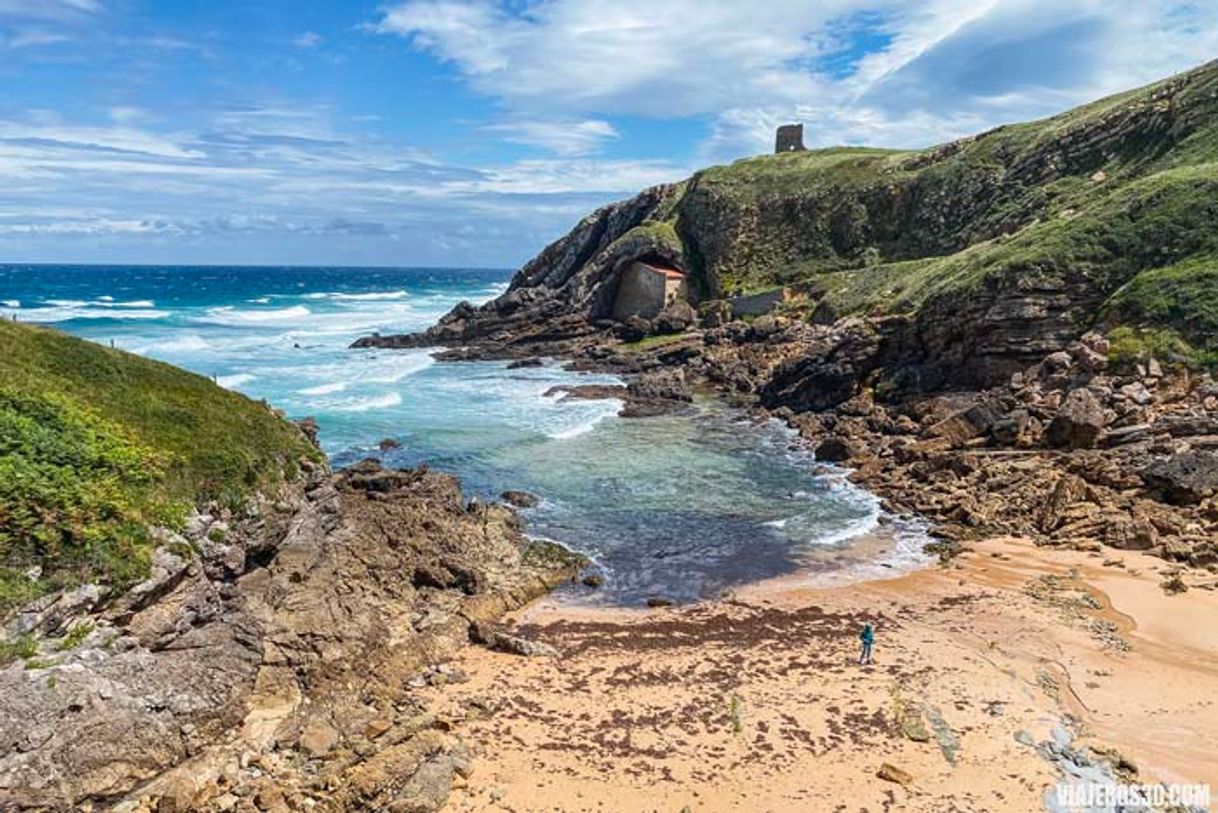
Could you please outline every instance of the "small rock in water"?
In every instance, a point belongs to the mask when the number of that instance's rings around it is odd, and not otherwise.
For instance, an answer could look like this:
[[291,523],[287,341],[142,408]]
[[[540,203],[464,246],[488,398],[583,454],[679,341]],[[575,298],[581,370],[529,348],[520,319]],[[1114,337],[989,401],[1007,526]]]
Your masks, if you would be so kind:
[[396,449],[401,448],[402,445],[400,441],[394,438],[385,438],[380,441],[378,445],[380,451],[385,452]]
[[513,506],[519,508],[532,508],[537,506],[540,502],[540,498],[528,492],[517,490],[509,490],[503,492],[500,496],[504,501]]
[[673,601],[667,598],[659,596],[654,596],[647,598],[646,603],[648,607],[655,608],[673,607]]
[[604,582],[603,576],[601,574],[593,572],[585,575],[582,580],[583,585],[593,589],[601,587]]

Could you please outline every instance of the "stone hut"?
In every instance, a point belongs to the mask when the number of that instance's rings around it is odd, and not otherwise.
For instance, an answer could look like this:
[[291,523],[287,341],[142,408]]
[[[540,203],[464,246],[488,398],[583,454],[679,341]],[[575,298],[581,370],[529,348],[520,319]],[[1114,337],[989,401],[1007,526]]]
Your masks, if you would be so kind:
[[688,299],[690,290],[686,275],[682,270],[667,262],[656,259],[634,260],[621,274],[612,312],[614,320],[623,321],[632,316],[639,316],[646,319],[654,318],[659,312],[679,299]]
[[775,153],[780,153],[805,150],[803,142],[803,124],[786,124],[778,127],[776,135],[775,148]]

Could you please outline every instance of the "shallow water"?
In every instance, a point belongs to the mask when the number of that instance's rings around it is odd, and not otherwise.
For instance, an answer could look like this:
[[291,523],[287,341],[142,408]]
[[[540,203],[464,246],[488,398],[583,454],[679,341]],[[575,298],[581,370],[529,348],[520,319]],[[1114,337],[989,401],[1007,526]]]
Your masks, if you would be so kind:
[[618,401],[564,401],[543,394],[555,384],[616,382],[611,376],[570,373],[554,365],[508,371],[505,363],[436,363],[426,351],[348,350],[351,340],[372,331],[399,332],[425,328],[460,300],[483,301],[504,290],[510,275],[503,270],[406,269],[0,266],[0,317],[40,322],[212,376],[220,384],[284,408],[291,417],[316,416],[323,445],[338,467],[373,454],[382,438],[395,438],[403,446],[384,455],[387,463],[405,465],[423,461],[461,477],[468,493],[491,498],[508,488],[532,491],[545,499],[538,508],[524,512],[528,532],[573,546],[592,557],[606,577],[601,591],[571,590],[570,599],[631,605],[652,594],[682,601],[714,596],[734,585],[788,573],[799,567],[863,569],[862,565],[907,567],[920,561],[917,529],[891,528],[882,552],[861,563],[850,557],[851,539],[875,528],[880,516],[875,499],[833,474],[815,474],[809,455],[792,447],[791,433],[775,424],[753,425],[715,403],[699,403],[694,416],[618,419]]

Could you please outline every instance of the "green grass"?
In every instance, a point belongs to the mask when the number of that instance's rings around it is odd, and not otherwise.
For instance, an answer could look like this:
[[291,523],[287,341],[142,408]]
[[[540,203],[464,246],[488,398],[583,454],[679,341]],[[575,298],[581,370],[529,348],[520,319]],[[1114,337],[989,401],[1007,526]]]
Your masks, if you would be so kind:
[[649,336],[639,340],[621,344],[621,350],[628,352],[638,352],[663,346],[681,341],[687,337],[681,334]]
[[1111,330],[1108,335],[1110,341],[1109,360],[1118,368],[1127,368],[1137,363],[1153,358],[1170,367],[1188,367],[1194,369],[1212,369],[1218,366],[1218,352],[1210,347],[1199,347],[1192,344],[1171,328],[1139,328],[1123,325]]
[[1218,190],[1218,61],[1150,86],[1108,97],[1043,120],[1001,127],[968,139],[920,151],[841,147],[754,157],[702,170],[677,187],[636,233],[671,246],[675,237],[699,290],[715,298],[811,280],[828,290],[828,303],[839,313],[908,313],[985,290],[1008,290],[1042,281],[1083,280],[1100,305],[1123,285],[1130,288],[1104,312],[1118,321],[1176,328],[1190,343],[1203,348],[1213,333],[1212,276],[1195,265],[1151,275],[1147,272],[1218,254],[1215,203]]
[[95,625],[91,622],[79,623],[75,626],[65,635],[58,641],[58,649],[62,651],[69,651],[74,649],[82,643],[95,628]]
[[1202,254],[1172,265],[1142,271],[1117,291],[1107,302],[1104,315],[1106,320],[1116,324],[1143,328],[1169,324],[1175,326],[1182,340],[1203,350],[1218,351],[1218,254]]
[[0,642],[0,665],[20,659],[24,660],[35,656],[38,651],[37,641],[33,635],[27,634],[15,637],[12,641]]
[[[0,322],[0,613],[49,590],[98,579],[121,590],[146,575],[152,546],[149,525],[180,526],[191,506],[213,500],[239,506],[256,491],[272,488],[295,475],[297,459],[318,456],[299,431],[263,405],[223,389],[204,378],[167,365],[77,339],[52,330]],[[42,569],[35,579],[25,574],[34,567]]]

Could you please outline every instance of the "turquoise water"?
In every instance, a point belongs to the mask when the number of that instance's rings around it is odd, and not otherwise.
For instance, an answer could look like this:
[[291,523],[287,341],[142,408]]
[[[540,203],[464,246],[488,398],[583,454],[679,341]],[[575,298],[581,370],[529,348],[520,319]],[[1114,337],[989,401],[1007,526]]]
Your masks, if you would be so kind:
[[[393,466],[424,462],[461,477],[468,493],[491,498],[506,489],[524,489],[544,498],[540,507],[524,513],[528,532],[563,542],[592,556],[607,578],[602,591],[571,594],[580,600],[632,604],[653,593],[684,601],[713,596],[733,585],[784,574],[808,563],[848,562],[849,539],[874,529],[880,517],[875,499],[832,474],[814,474],[814,464],[783,428],[773,424],[755,425],[712,403],[701,403],[696,416],[617,419],[618,401],[561,401],[543,394],[555,384],[615,382],[610,376],[569,373],[554,365],[509,371],[504,363],[436,363],[426,351],[349,350],[351,341],[370,332],[403,332],[425,328],[462,299],[480,303],[505,290],[511,272],[497,270],[436,269],[0,266],[0,317],[41,323],[212,376],[221,385],[270,402],[294,417],[316,416],[324,448],[338,467],[373,454]],[[904,529],[892,533],[880,565],[903,567],[918,560],[916,531]],[[396,438],[402,447],[382,455],[377,447],[383,438]]]

